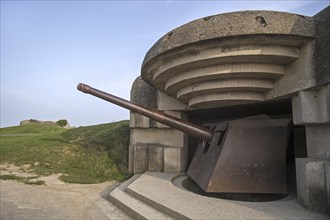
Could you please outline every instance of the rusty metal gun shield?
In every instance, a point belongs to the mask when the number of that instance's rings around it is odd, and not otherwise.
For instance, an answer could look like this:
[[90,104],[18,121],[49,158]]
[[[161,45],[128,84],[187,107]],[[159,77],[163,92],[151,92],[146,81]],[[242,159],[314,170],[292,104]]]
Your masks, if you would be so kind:
[[221,122],[216,127],[212,141],[208,144],[203,141],[201,141],[195,153],[187,173],[205,192],[245,193],[276,193],[283,194],[287,193],[286,176],[286,153],[289,137],[289,119],[259,119],[247,118],[228,122]]

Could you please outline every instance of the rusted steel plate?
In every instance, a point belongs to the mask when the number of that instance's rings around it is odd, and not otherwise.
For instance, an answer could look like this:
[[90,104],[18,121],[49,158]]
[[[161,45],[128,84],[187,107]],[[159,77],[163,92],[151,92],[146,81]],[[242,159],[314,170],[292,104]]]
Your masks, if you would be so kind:
[[[288,126],[291,119],[269,119],[248,118],[228,122],[225,132],[218,130],[214,131],[215,135],[209,146],[207,151],[203,148],[202,143],[197,149],[187,173],[205,192],[255,193],[279,193],[284,194],[287,192],[286,181],[286,151],[288,140]],[[223,127],[223,122],[216,127]],[[223,137],[221,141],[221,134]]]

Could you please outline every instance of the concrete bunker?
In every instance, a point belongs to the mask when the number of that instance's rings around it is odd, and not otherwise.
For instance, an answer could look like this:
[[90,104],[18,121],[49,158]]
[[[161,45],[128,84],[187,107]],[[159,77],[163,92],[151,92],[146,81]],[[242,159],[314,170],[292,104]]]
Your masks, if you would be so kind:
[[[171,115],[200,124],[261,114],[265,114],[272,118],[292,118],[293,126],[286,159],[288,178],[296,179],[298,201],[310,209],[320,211],[329,211],[329,187],[330,131],[329,94],[330,90],[329,57],[329,7],[312,17],[280,12],[264,11],[245,11],[216,15],[196,20],[175,29],[164,35],[147,53],[142,65],[141,76],[132,84],[131,101],[148,107],[152,107]],[[187,172],[197,141],[180,132],[131,111],[131,138],[129,158],[129,169],[134,173],[141,173],[146,171],[167,172]]]

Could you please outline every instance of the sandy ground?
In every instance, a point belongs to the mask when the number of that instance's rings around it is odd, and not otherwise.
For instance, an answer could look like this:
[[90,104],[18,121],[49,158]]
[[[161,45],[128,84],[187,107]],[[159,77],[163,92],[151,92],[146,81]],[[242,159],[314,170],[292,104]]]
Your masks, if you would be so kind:
[[[23,219],[34,220],[43,219],[47,220],[54,219],[58,220],[71,219],[125,219],[129,219],[129,217],[105,199],[114,182],[106,182],[99,184],[67,184],[57,179],[62,174],[55,174],[37,179],[45,181],[45,185],[38,186],[34,185],[28,185],[11,180],[0,180],[0,220],[10,219],[14,220]],[[2,165],[1,170],[1,174],[11,174],[26,176],[33,176],[33,173],[27,173],[10,164],[11,168],[6,165]]]

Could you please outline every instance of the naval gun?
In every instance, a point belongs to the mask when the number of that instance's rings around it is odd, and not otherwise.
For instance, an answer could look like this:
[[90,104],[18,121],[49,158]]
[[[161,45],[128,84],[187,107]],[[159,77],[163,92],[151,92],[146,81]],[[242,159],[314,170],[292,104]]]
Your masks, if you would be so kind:
[[217,123],[207,124],[200,126],[153,109],[149,109],[126,100],[97,89],[85,84],[79,83],[77,89],[82,92],[92,95],[147,117],[197,138],[201,139],[200,140],[188,169],[187,174],[204,192],[211,193],[264,193],[287,194],[286,173],[286,151],[289,140],[290,126],[291,119],[272,119],[265,115],[261,115],[229,121],[222,121]]

